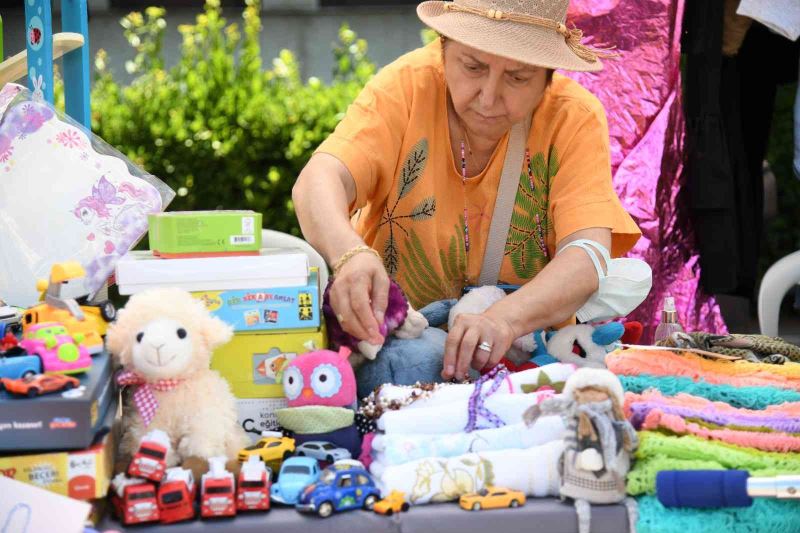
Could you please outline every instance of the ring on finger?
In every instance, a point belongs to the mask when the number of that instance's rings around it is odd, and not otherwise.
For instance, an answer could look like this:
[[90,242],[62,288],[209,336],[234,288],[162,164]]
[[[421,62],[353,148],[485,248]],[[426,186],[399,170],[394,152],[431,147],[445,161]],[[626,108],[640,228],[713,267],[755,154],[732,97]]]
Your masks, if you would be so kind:
[[488,352],[491,352],[493,347],[491,343],[486,341],[482,341],[478,346],[477,349]]
[[336,317],[337,321],[341,324],[345,322],[345,316],[340,313],[336,315]]

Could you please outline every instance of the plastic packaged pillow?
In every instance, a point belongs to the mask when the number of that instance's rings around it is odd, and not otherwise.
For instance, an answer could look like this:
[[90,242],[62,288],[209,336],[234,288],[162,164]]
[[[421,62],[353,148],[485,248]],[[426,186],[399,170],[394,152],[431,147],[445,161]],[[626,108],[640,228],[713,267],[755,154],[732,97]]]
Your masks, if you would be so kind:
[[48,104],[32,97],[28,89],[8,83],[0,92],[0,226],[3,230],[0,246],[0,294],[11,305],[28,306],[39,301],[36,279],[47,278],[54,263],[72,260],[80,262],[86,271],[86,277],[64,287],[63,296],[72,297],[95,293],[109,278],[118,259],[134,246],[146,232],[148,214],[162,211],[174,196],[174,192],[157,178],[146,173],[118,151]]

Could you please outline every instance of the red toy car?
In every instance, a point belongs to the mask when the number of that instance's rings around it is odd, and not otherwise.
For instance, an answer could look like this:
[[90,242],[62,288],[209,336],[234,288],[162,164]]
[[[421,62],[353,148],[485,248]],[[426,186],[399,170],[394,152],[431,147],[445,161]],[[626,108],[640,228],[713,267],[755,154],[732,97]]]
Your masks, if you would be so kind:
[[209,461],[209,472],[203,474],[201,481],[201,493],[200,497],[201,515],[204,518],[232,516],[236,515],[235,494],[235,482],[233,474],[225,469],[225,457],[211,457]]
[[166,456],[170,450],[170,441],[168,435],[164,432],[160,430],[153,430],[142,437],[138,451],[134,455],[130,464],[127,472],[129,476],[147,479],[155,482],[159,482],[163,479],[166,469]]
[[51,375],[38,374],[30,377],[24,377],[16,380],[5,378],[0,379],[4,388],[10,393],[31,397],[35,397],[40,395],[68,390],[80,386],[80,381],[72,376],[61,375],[57,374]]
[[141,479],[131,479],[120,473],[111,482],[111,501],[119,519],[126,525],[159,521],[159,510],[156,497],[156,488],[154,484]]
[[262,461],[256,455],[251,455],[242,465],[238,480],[237,495],[237,510],[242,511],[253,510],[268,511],[270,508],[270,484],[271,473]]
[[195,515],[194,503],[196,492],[195,482],[191,470],[175,467],[167,470],[164,478],[158,490],[158,503],[160,518],[160,522],[166,524],[193,519]]

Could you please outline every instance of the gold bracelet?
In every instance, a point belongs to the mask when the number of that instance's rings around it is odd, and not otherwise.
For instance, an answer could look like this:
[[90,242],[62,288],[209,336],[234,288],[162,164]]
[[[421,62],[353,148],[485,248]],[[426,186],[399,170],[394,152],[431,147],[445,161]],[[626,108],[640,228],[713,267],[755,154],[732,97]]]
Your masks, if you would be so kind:
[[376,256],[379,260],[383,260],[377,251],[370,247],[365,245],[359,245],[349,250],[342,255],[336,263],[333,268],[333,272],[334,276],[337,275],[341,268],[353,257],[358,254],[363,252],[367,252],[372,254]]

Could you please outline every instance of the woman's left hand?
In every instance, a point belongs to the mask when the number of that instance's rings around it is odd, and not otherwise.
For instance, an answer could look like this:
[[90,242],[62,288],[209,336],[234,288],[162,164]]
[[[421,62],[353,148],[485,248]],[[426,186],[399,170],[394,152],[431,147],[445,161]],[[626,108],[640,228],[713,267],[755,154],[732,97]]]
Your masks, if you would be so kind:
[[478,371],[495,366],[508,351],[515,337],[512,328],[505,320],[491,316],[485,312],[481,314],[461,314],[456,317],[453,326],[450,330],[446,341],[442,375],[443,379],[450,379],[454,377],[459,380],[466,379],[469,367]]

